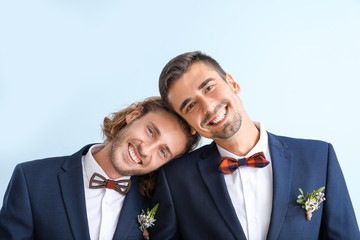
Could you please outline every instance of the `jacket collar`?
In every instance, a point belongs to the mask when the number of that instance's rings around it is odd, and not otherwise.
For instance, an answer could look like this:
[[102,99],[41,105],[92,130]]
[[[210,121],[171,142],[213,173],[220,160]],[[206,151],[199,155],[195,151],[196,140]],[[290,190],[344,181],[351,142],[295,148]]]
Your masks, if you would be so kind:
[[63,199],[65,208],[67,212],[68,219],[75,239],[90,239],[88,228],[88,223],[86,211],[86,206],[84,188],[82,167],[81,160],[82,155],[86,154],[91,145],[87,145],[77,152],[69,157],[64,163],[62,167],[64,172],[58,176]]
[[[72,231],[75,239],[83,240],[86,239],[90,239],[88,223],[86,211],[86,204],[83,179],[83,175],[81,159],[83,155],[85,155],[93,144],[91,144],[86,146],[71,156],[69,158],[62,166],[64,173],[59,175],[59,179],[64,203]],[[125,199],[119,218],[113,239],[127,239],[128,236],[133,228],[133,224],[137,224],[137,217],[143,207],[145,199],[138,190],[139,188],[139,177],[134,176],[131,177],[132,183],[131,188]],[[142,231],[138,230],[140,235]]]
[[[287,146],[278,136],[268,133],[268,140],[272,163],[273,171],[273,203],[270,224],[267,239],[276,239],[280,232],[281,227],[284,221],[287,208],[289,201],[293,167],[292,162],[292,155],[287,150]],[[226,186],[223,174],[219,173],[217,170],[220,163],[220,156],[214,141],[210,145],[206,146],[201,154],[201,158],[197,163],[201,175],[216,206],[224,221],[237,239],[246,239],[240,223],[237,217]]]
[[[127,194],[120,215],[118,222],[117,227],[114,234],[113,239],[128,239],[128,236],[133,228],[134,230],[134,224],[137,225],[137,229],[140,226],[138,222],[137,217],[140,213],[144,206],[145,197],[140,194],[139,190],[139,178],[140,177],[136,176],[131,177],[132,183],[130,191]],[[140,229],[138,229],[139,235],[142,236]]]
[[220,163],[220,156],[217,149],[216,145],[214,142],[205,148],[201,155],[202,159],[198,161],[198,168],[208,190],[218,210],[224,221],[227,225],[233,234],[236,239],[246,239],[246,238],[236,214],[229,195],[224,179],[224,175],[217,170]]
[[280,232],[281,227],[284,221],[289,202],[292,179],[293,165],[292,154],[287,150],[287,146],[285,142],[281,140],[278,136],[268,133],[269,139],[269,145],[272,162],[273,170],[273,202],[270,225],[267,237],[268,240],[273,239],[277,239]]

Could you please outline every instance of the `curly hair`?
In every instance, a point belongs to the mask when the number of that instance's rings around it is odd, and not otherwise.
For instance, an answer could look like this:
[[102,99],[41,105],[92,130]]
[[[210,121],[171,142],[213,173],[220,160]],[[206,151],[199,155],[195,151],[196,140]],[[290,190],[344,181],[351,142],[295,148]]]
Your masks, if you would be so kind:
[[[150,97],[142,101],[134,103],[128,106],[128,107],[117,112],[112,113],[107,117],[104,118],[102,129],[103,134],[105,138],[105,143],[111,142],[115,137],[119,131],[120,131],[127,125],[126,120],[126,116],[133,111],[137,109],[141,109],[141,113],[137,117],[137,119],[141,117],[150,112],[165,111],[174,115],[184,132],[186,136],[187,141],[186,145],[184,149],[180,155],[184,154],[191,151],[195,149],[200,139],[200,135],[198,133],[192,134],[191,129],[184,119],[168,107],[166,105],[161,99],[160,97]],[[139,190],[142,195],[150,198],[155,187],[157,175],[157,171],[140,176]]]

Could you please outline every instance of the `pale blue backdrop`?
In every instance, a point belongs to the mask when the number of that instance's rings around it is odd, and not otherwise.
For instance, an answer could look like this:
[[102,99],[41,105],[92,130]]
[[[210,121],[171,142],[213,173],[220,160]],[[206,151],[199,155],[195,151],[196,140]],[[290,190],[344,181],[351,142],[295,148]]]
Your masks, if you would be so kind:
[[346,179],[358,220],[360,215],[359,167],[355,165],[359,160],[360,115],[358,106],[360,102],[360,1],[354,0],[254,1],[172,1],[70,0],[18,0],[10,1],[0,0],[0,148],[0,198],[2,199],[14,167],[19,162],[46,157],[71,154],[86,144],[102,141],[100,124],[107,114],[151,95],[158,95],[157,82],[161,69],[170,58],[187,51],[201,50],[217,59],[225,70],[238,81],[242,89],[240,95],[250,116],[255,120],[261,121],[267,129],[273,133],[295,137],[320,139],[333,143]]

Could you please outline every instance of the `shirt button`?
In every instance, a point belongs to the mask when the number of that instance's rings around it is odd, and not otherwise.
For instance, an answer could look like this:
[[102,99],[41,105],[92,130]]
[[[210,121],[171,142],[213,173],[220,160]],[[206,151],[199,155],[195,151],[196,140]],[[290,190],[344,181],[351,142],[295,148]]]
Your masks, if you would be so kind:
[[256,223],[257,219],[256,221],[256,217],[252,217],[251,220],[252,223]]

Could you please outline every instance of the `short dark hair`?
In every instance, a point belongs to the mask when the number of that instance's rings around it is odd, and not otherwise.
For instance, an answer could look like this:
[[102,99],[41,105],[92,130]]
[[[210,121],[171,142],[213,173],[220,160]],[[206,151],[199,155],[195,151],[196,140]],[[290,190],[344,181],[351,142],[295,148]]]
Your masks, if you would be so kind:
[[218,62],[211,57],[199,51],[190,52],[184,53],[172,59],[166,64],[161,73],[159,79],[159,89],[161,97],[167,105],[171,106],[168,99],[168,92],[170,88],[188,69],[193,63],[198,62],[202,62],[213,68],[221,77],[225,80],[226,73],[221,67]]

